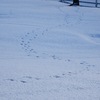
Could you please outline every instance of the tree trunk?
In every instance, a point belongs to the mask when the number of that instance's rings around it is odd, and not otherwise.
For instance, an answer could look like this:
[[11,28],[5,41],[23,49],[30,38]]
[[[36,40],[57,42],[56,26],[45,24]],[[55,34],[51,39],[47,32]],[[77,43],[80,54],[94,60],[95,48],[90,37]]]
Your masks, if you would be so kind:
[[73,5],[79,5],[79,0],[73,0]]

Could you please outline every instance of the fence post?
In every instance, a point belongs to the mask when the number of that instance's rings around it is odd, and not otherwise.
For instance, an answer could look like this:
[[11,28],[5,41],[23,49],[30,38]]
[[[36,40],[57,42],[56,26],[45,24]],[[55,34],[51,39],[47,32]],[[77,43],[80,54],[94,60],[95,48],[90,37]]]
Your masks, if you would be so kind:
[[96,0],[95,5],[96,8],[98,3],[97,0]]
[[66,0],[59,0],[60,2],[64,2]]

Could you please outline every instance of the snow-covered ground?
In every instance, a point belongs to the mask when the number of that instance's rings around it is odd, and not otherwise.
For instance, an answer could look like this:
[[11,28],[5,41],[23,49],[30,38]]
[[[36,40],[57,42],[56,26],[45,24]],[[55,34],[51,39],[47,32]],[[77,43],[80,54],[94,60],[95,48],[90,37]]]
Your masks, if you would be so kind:
[[0,100],[100,100],[100,8],[80,7],[70,7],[66,4],[59,2],[56,0],[0,0]]

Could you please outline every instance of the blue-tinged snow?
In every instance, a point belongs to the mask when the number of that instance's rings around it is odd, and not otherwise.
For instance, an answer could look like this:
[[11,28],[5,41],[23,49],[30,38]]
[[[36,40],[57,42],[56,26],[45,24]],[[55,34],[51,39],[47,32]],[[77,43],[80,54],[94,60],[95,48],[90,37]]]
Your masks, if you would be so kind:
[[0,0],[0,100],[100,100],[100,8],[82,7],[70,7],[66,4],[59,2],[56,0]]

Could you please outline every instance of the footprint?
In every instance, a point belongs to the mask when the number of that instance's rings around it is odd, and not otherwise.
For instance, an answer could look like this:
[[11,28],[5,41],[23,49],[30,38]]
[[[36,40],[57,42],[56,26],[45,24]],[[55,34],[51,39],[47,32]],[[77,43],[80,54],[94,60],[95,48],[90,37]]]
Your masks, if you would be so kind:
[[23,43],[20,43],[20,45],[23,45]]
[[27,43],[29,44],[31,42],[28,41]]
[[40,80],[42,78],[35,78],[36,80]]
[[23,80],[19,82],[26,83],[27,83],[27,82]]
[[29,34],[31,33],[26,33]]
[[68,63],[69,62],[72,60],[68,59]]
[[72,72],[68,72],[68,75],[71,76],[72,74]]
[[35,49],[30,49],[30,51],[33,51]]
[[53,57],[51,58],[56,59],[56,56],[54,55],[51,56]]
[[36,58],[39,58],[39,56],[36,56]]
[[24,76],[24,78],[31,79],[33,78],[30,76]]
[[23,43],[24,43],[24,41],[20,41]]
[[64,76],[66,74],[63,73],[62,75]]
[[16,81],[13,79],[6,79],[10,81]]
[[84,61],[79,63],[82,65],[84,65],[85,63],[85,65],[89,63],[86,62]]
[[57,75],[53,76],[53,77],[57,78],[61,78],[61,76]]

